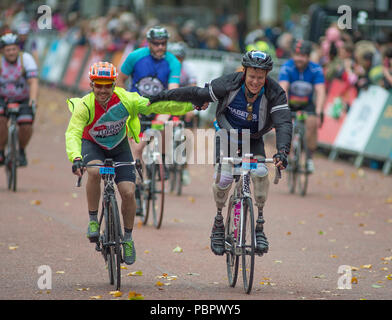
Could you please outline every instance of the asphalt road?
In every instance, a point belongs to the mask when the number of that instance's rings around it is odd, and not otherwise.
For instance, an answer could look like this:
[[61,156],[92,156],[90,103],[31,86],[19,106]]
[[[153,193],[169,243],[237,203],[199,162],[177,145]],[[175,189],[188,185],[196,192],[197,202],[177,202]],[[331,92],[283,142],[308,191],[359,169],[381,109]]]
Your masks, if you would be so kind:
[[[320,155],[315,158],[316,172],[311,178],[308,196],[289,195],[285,176],[277,186],[272,184],[265,212],[265,229],[270,245],[270,253],[257,258],[253,291],[250,295],[244,294],[241,275],[235,288],[228,287],[225,258],[216,256],[209,250],[209,237],[215,211],[211,189],[213,165],[190,165],[191,184],[185,187],[181,198],[168,193],[165,203],[165,214],[162,227],[159,231],[150,225],[142,227],[137,219],[133,233],[137,254],[137,263],[122,269],[122,296],[114,298],[102,257],[85,237],[88,219],[84,188],[75,188],[76,181],[65,153],[64,134],[70,116],[64,100],[71,94],[51,88],[41,88],[34,135],[27,151],[29,166],[18,171],[19,190],[15,194],[6,189],[4,168],[0,171],[0,299],[6,300],[87,299],[128,299],[129,292],[137,293],[146,300],[198,299],[215,300],[355,300],[392,299],[392,179],[377,171],[365,168],[358,170],[348,163],[341,161],[332,162]],[[339,266],[351,266],[351,289],[338,289]],[[48,275],[51,270],[51,290],[42,289],[42,276]],[[49,266],[43,271],[39,272],[40,266]],[[177,247],[181,247],[181,252],[172,252]],[[273,149],[269,147],[268,155],[272,156]]]

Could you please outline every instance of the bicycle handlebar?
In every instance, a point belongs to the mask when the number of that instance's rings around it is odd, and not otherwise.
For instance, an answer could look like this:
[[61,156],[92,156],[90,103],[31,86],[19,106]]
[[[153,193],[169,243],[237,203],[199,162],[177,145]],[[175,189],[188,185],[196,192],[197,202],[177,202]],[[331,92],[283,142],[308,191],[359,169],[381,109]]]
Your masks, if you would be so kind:
[[[218,184],[220,180],[221,170],[221,164],[224,163],[238,164],[243,162],[244,159],[248,159],[257,160],[257,163],[274,163],[274,159],[272,158],[266,158],[260,159],[254,158],[250,155],[245,155],[245,157],[244,158],[238,157],[223,157],[221,162],[219,162],[218,167],[218,171],[215,179],[215,183]],[[279,180],[280,178],[281,180],[281,170],[277,167],[275,167],[275,169],[274,184],[278,184]]]
[[[142,181],[143,181],[143,178],[141,170],[141,163],[139,159],[134,160],[136,161],[130,162],[115,162],[111,161],[108,165],[108,163],[100,164],[87,164],[82,166],[82,168],[88,168],[86,167],[93,168],[110,167],[114,168],[122,166],[135,166],[136,169]],[[76,187],[80,187],[81,185],[82,176],[79,176],[77,182]],[[82,174],[83,176],[83,172],[82,170]]]

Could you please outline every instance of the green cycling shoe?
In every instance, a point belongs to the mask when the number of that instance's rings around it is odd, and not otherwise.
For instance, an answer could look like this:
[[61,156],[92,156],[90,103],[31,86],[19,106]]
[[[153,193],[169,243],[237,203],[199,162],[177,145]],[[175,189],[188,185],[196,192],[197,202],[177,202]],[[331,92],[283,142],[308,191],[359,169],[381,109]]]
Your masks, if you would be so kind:
[[123,250],[124,262],[128,265],[129,265],[133,264],[136,260],[136,252],[133,240],[125,240],[123,244]]
[[99,236],[99,223],[96,221],[90,221],[88,226],[87,233],[87,237],[92,243],[94,242],[98,242]]

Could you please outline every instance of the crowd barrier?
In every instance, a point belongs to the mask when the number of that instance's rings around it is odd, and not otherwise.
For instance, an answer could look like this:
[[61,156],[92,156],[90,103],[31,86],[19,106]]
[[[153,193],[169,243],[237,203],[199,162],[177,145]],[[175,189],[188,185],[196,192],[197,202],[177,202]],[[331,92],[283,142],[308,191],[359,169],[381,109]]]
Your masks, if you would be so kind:
[[[376,85],[357,93],[355,88],[349,86],[342,81],[335,79],[330,85],[326,99],[324,124],[319,130],[319,145],[330,149],[330,159],[336,159],[339,153],[346,153],[353,154],[356,158],[354,165],[360,168],[365,158],[382,162],[384,174],[389,174],[392,167],[392,93]],[[88,46],[72,45],[67,38],[60,38],[54,33],[36,33],[30,38],[27,47],[34,41],[38,52],[40,69],[39,73],[41,81],[72,92],[79,95],[89,92],[88,68],[92,63],[102,60],[110,61],[119,68],[129,52],[102,52],[94,50]],[[209,50],[189,49],[187,53],[187,61],[197,71],[198,85],[203,87],[205,83],[224,74],[235,71],[241,64],[241,54]],[[198,113],[203,123],[210,122],[214,119],[216,104],[206,110]],[[282,61],[277,61],[274,66],[272,77],[276,79]],[[342,106],[349,106],[348,111]]]
[[334,79],[328,92],[326,103],[324,108],[325,114],[323,127],[318,130],[319,142],[320,146],[330,148],[329,158],[332,160],[336,159],[339,153],[355,155],[355,160],[354,165],[359,168],[365,159],[369,159],[372,167],[377,168],[382,165],[383,174],[387,175],[391,172],[392,164],[392,92],[388,91],[381,87],[372,85],[367,89],[362,90],[357,94],[356,89],[347,85],[342,81]]

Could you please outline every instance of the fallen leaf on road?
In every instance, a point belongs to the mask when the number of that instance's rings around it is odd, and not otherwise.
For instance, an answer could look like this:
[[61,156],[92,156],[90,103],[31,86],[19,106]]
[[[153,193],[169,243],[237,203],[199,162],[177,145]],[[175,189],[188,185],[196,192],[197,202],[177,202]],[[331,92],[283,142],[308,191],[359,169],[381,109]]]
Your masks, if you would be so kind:
[[147,254],[151,252],[149,250],[146,250],[143,252]]
[[179,253],[183,252],[183,249],[181,247],[177,246],[177,247],[173,249],[174,254],[175,253]]
[[136,270],[138,271],[134,271],[127,274],[127,276],[142,276],[143,274],[144,273],[140,270]]
[[354,284],[358,284],[358,280],[357,277],[352,277],[351,279],[351,283]]
[[102,296],[100,295],[96,296],[90,296],[90,300],[91,299],[95,300],[102,299]]
[[71,194],[72,198],[78,198],[78,194],[77,193],[73,193]]
[[324,279],[325,277],[325,275],[321,274],[323,275],[319,275],[313,276],[313,278],[320,279]]
[[89,288],[78,288],[75,290],[80,291],[88,291],[91,289]]
[[161,281],[157,281],[155,284],[156,286],[161,287],[164,285]]
[[366,235],[372,235],[376,234],[376,232],[372,230],[365,230],[364,233]]
[[65,274],[65,271],[56,271],[56,274]]
[[16,246],[9,246],[8,249],[11,250],[15,250],[19,248],[19,247],[15,245]]
[[335,171],[335,175],[340,177],[344,176],[345,173],[343,169],[338,169],[336,170]]
[[359,269],[359,268],[352,266],[351,265],[351,270],[354,271],[358,271]]
[[134,292],[135,291],[130,291],[128,295],[128,300],[142,300],[145,298],[142,295],[142,294]]
[[125,266],[120,266],[120,269],[125,269],[126,271],[127,267]]
[[188,201],[191,201],[189,202],[194,203],[195,202],[195,198],[193,197],[188,197]]
[[385,202],[385,203],[389,204],[392,204],[392,196],[391,196],[387,198]]
[[286,235],[291,235],[291,232],[287,232]]
[[120,297],[124,294],[120,291],[112,291],[108,293],[114,297]]
[[381,288],[384,286],[376,285],[378,284],[373,284],[372,287],[375,288]]
[[280,260],[276,260],[273,262],[278,263],[282,263],[282,261]]
[[388,274],[390,275],[385,276],[388,280],[392,280],[392,274]]
[[337,255],[333,254],[332,255],[331,253],[330,258],[337,258]]
[[325,235],[325,232],[321,230],[317,233],[320,235]]
[[388,257],[381,258],[381,260],[386,261],[392,261],[392,256]]
[[372,265],[370,264],[366,264],[368,265],[361,265],[360,268],[365,269],[371,269],[372,267]]
[[41,201],[39,200],[33,200],[29,203],[32,205],[40,205],[41,203]]

